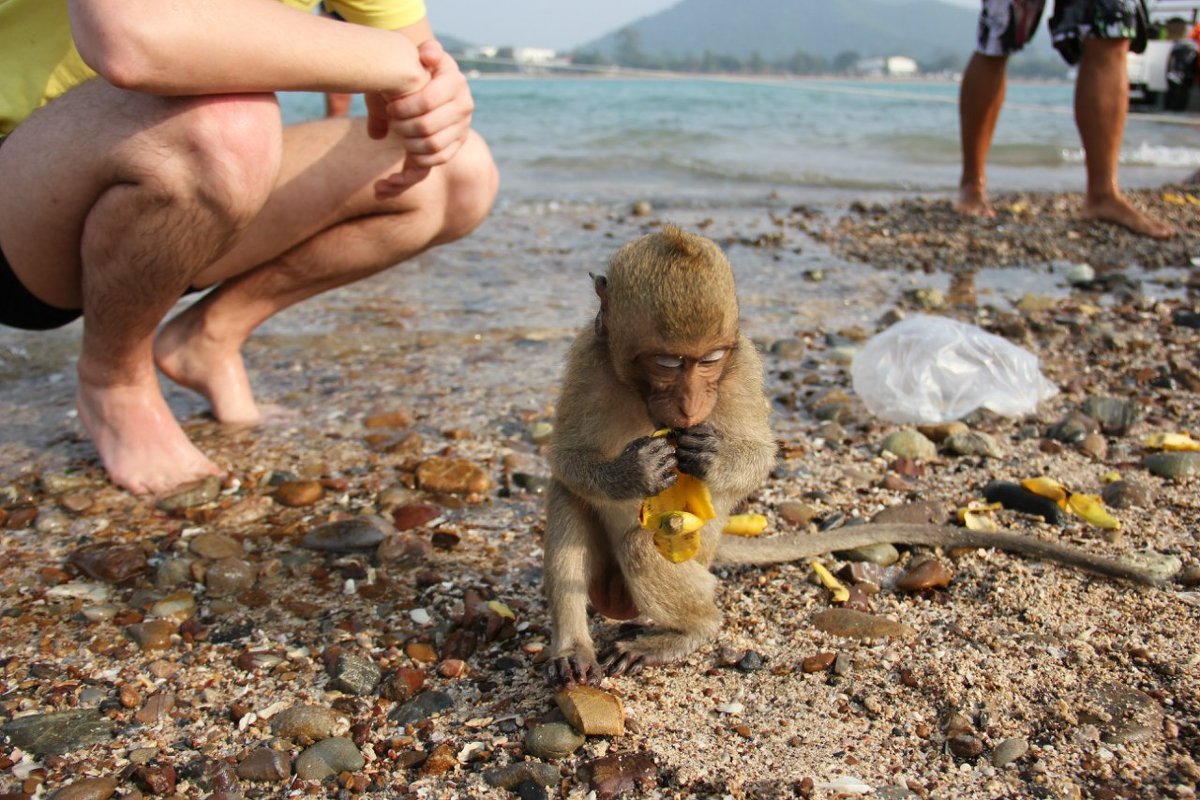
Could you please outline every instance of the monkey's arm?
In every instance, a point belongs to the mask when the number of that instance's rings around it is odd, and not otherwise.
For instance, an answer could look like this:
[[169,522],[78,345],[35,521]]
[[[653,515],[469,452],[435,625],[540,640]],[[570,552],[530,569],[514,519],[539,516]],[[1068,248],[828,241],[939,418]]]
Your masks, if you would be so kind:
[[716,564],[770,564],[809,558],[828,553],[882,543],[927,545],[948,548],[994,548],[1051,561],[1110,577],[1124,579],[1151,586],[1161,584],[1160,580],[1150,572],[1117,560],[1089,553],[1076,547],[1013,533],[971,530],[959,527],[911,524],[865,524],[812,535],[788,535],[763,539],[723,536],[715,558]]

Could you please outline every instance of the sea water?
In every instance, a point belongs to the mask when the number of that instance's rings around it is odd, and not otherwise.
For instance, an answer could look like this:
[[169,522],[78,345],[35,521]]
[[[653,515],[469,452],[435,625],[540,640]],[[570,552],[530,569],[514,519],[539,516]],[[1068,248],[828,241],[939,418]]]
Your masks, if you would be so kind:
[[[958,84],[946,81],[731,78],[479,77],[470,84],[476,102],[475,125],[488,141],[504,178],[502,201],[602,202],[616,195],[702,204],[756,203],[766,192],[783,192],[817,202],[869,193],[952,193],[959,175]],[[1082,190],[1084,183],[1082,151],[1072,112],[1072,83],[1026,83],[1012,81],[998,126],[989,163],[990,183],[995,190]],[[1127,188],[1159,185],[1182,179],[1200,166],[1199,124],[1170,124],[1160,115],[1129,114],[1121,157],[1121,180]],[[291,94],[283,99],[285,118],[292,122],[321,113],[320,96]]]

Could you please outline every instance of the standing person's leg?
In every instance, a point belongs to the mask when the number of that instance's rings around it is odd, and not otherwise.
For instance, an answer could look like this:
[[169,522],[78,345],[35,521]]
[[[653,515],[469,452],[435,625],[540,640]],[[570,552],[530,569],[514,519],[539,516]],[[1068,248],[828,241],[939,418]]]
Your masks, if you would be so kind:
[[1005,97],[1007,56],[989,56],[975,52],[963,74],[959,98],[960,138],[962,154],[962,169],[957,200],[954,207],[962,214],[990,217],[996,215],[988,200],[986,189],[986,163],[995,129]]
[[1075,116],[1084,150],[1087,175],[1087,189],[1082,216],[1086,219],[1103,220],[1123,226],[1138,234],[1158,238],[1166,238],[1176,234],[1175,229],[1142,213],[1133,207],[1118,186],[1118,165],[1128,106],[1128,83],[1126,60],[1129,44],[1128,39],[1105,39],[1089,37],[1084,39],[1075,93]]
[[270,94],[199,98],[162,98],[121,90],[95,79],[50,102],[15,129],[0,150],[0,241],[16,278],[39,301],[59,309],[83,309],[84,323],[77,402],[80,417],[113,481],[135,492],[160,491],[182,482],[221,471],[184,435],[162,397],[151,354],[156,327],[196,276],[226,251],[265,203],[275,183],[281,150],[279,110]]

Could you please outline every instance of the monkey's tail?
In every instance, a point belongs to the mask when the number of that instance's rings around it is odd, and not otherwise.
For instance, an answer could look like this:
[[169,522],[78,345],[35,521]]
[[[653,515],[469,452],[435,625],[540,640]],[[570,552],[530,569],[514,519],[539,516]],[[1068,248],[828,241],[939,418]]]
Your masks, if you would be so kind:
[[1079,548],[1030,536],[1005,532],[977,531],[957,527],[914,524],[865,524],[812,535],[793,534],[759,539],[725,535],[721,540],[713,563],[729,565],[738,564],[749,565],[782,563],[880,543],[912,544],[950,548],[993,548],[1048,560],[1110,577],[1124,579],[1147,585],[1160,585],[1163,581],[1158,575],[1128,563],[1090,553]]

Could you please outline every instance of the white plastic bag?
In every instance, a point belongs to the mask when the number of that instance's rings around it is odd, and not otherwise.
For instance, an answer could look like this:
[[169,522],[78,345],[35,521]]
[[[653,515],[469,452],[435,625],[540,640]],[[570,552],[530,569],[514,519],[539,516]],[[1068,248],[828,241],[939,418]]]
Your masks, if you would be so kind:
[[854,390],[873,414],[895,423],[935,423],[959,419],[980,407],[1004,416],[1015,417],[1032,412],[1040,402],[1057,394],[1058,388],[1040,373],[1038,356],[980,328],[943,317],[919,315],[903,320],[870,339],[856,355],[850,367]]

